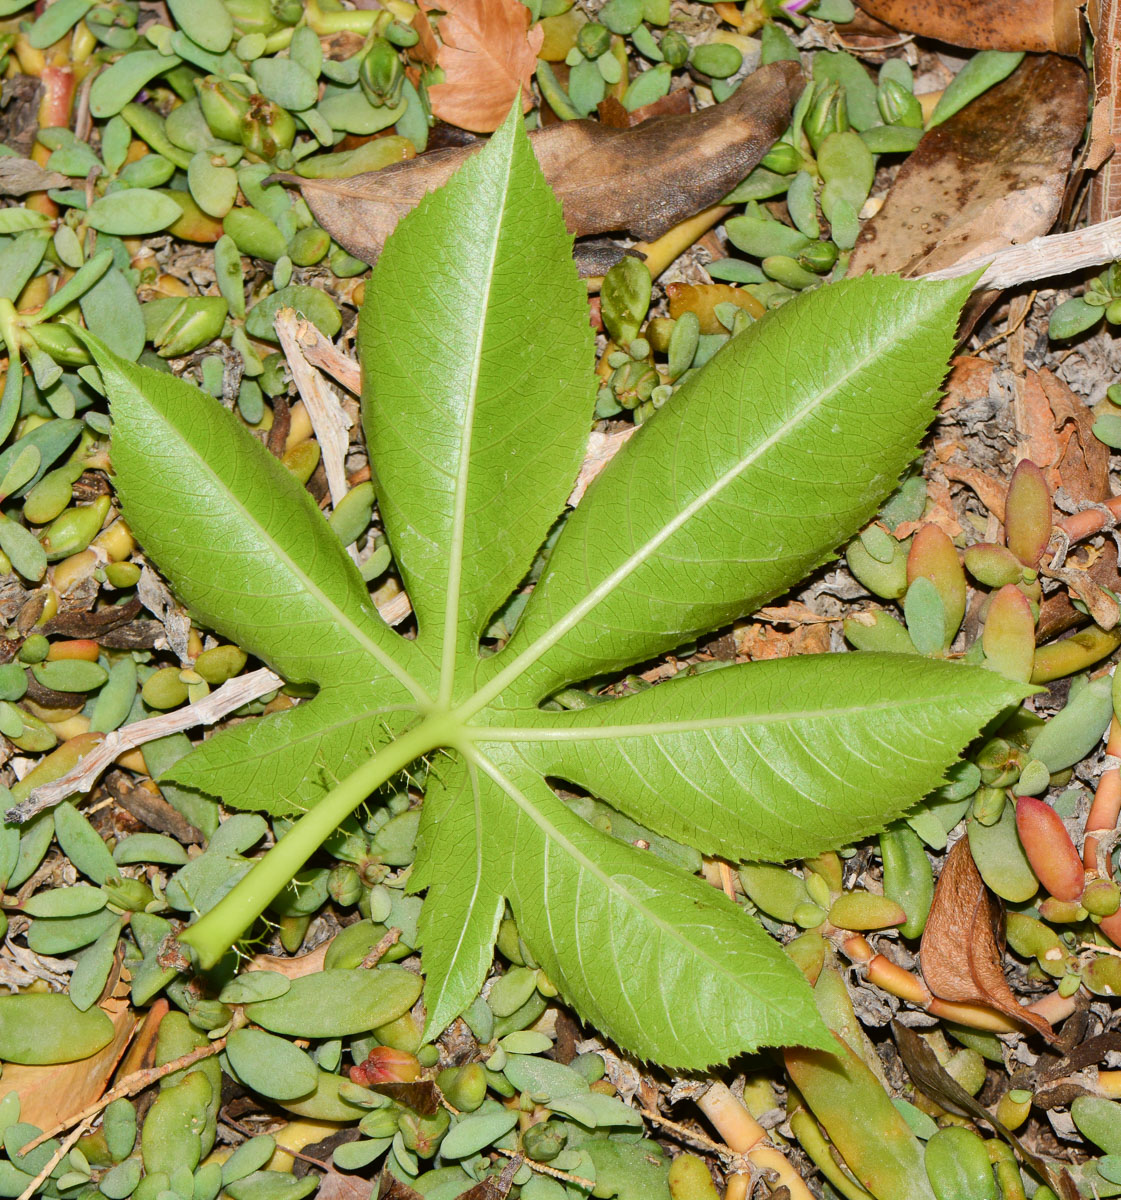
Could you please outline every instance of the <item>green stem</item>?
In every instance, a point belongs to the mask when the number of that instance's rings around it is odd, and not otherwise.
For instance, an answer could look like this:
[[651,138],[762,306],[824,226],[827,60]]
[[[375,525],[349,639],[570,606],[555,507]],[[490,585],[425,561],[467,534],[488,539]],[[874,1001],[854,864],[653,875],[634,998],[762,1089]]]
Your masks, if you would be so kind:
[[301,817],[234,888],[213,908],[180,935],[179,940],[195,949],[200,967],[211,969],[247,930],[332,832],[377,788],[422,756],[453,740],[458,725],[444,714],[434,714],[366,761],[328,793],[315,807]]

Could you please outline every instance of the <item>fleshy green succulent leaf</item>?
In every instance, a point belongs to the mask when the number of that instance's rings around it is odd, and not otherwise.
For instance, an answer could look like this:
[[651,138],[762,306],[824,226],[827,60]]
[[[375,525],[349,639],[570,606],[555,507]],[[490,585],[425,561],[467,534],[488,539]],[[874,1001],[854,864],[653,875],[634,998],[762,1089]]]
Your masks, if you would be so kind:
[[485,666],[524,701],[535,701],[566,682],[589,678],[656,655],[742,616],[801,579],[868,521],[912,457],[929,420],[952,346],[956,315],[971,285],[960,281],[918,285],[890,277],[867,276],[803,294],[742,332],[686,383],[655,419],[644,424],[590,489],[565,528],[510,645]]
[[221,798],[227,806],[287,816],[307,810],[337,783],[398,732],[402,721],[412,715],[410,708],[383,704],[386,688],[326,687],[315,699],[283,713],[235,725],[207,739],[160,778]]
[[131,528],[198,619],[272,665],[289,680],[331,683],[385,681],[387,705],[421,698],[425,693],[411,673],[427,666],[413,647],[391,631],[373,609],[360,575],[304,488],[216,400],[169,374],[125,362],[87,334],[89,347],[102,373],[114,422],[112,454],[116,485]]
[[[571,487],[587,438],[594,403],[593,344],[585,288],[577,276],[559,204],[548,188],[514,110],[484,152],[473,157],[451,181],[404,218],[379,259],[361,316],[360,342],[364,379],[364,424],[378,488],[379,508],[419,622],[421,645],[442,667],[442,698],[450,699],[456,655],[470,662],[488,619],[521,581]],[[454,232],[471,228],[469,242]]]
[[797,1044],[824,1048],[829,1043],[805,979],[775,941],[718,890],[587,824],[562,803],[549,786],[506,747],[489,747],[486,755],[476,752],[485,824],[502,828],[511,857],[507,888],[522,937],[561,994],[588,1020],[634,1054],[682,1068],[698,1068],[763,1045]]
[[570,713],[519,711],[515,728],[477,733],[478,745],[487,753],[489,732],[536,770],[583,787],[661,834],[726,858],[777,861],[812,855],[876,832],[940,784],[958,752],[1001,707],[1017,703],[1030,689],[981,670],[907,656],[871,653],[849,656],[827,654],[737,665],[671,681],[633,696]]

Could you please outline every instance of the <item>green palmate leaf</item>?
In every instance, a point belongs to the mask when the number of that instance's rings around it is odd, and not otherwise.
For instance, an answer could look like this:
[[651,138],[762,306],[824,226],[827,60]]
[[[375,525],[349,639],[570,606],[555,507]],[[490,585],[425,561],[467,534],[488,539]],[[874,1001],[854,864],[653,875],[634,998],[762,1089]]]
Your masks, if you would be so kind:
[[500,692],[531,702],[564,683],[601,674],[658,654],[740,617],[801,579],[870,518],[909,462],[928,421],[953,343],[954,316],[969,286],[958,283],[915,286],[896,279],[866,277],[803,295],[744,331],[681,388],[656,421],[646,422],[594,484],[568,523],[507,651],[483,664],[483,696]]
[[[387,689],[358,686],[324,688],[313,702],[261,720],[240,724],[214,735],[163,775],[164,779],[217,796],[232,807],[257,809],[285,816],[306,809],[387,741],[413,716],[411,708],[385,702]],[[391,688],[387,695],[391,701],[397,695]]]
[[507,858],[503,879],[522,934],[552,981],[586,1018],[640,1056],[674,1064],[713,1063],[761,1045],[826,1045],[813,1000],[797,968],[760,926],[709,885],[595,829],[571,812],[545,783],[507,750],[488,746],[486,754],[475,752],[487,825],[504,829]]
[[[538,772],[565,779],[609,800],[628,815],[667,836],[729,858],[774,861],[810,856],[877,831],[942,781],[944,748],[971,741],[989,713],[1019,697],[1005,681],[969,671],[969,695],[963,695],[964,678],[957,665],[897,655],[862,654],[853,656],[817,655],[727,667],[574,713],[519,713],[516,728],[494,730],[497,740]],[[484,753],[492,753],[482,730],[476,743]]]
[[[491,153],[473,157],[460,174],[406,217],[380,257],[360,320],[365,430],[378,486],[379,508],[420,624],[420,642],[442,667],[442,699],[451,699],[451,677],[458,660],[474,657],[478,639],[492,614],[520,582],[571,487],[587,437],[594,397],[592,332],[587,319],[586,290],[576,274],[558,203],[536,167],[530,146],[509,121],[493,140]],[[471,227],[471,244],[446,236],[449,229]]]
[[366,373],[364,417],[382,519],[419,621],[416,640],[401,639],[381,623],[336,536],[291,476],[216,403],[182,382],[122,362],[91,341],[114,413],[113,453],[126,519],[197,617],[294,680],[321,686],[310,704],[219,734],[175,766],[175,779],[242,806],[305,814],[231,892],[181,936],[210,967],[284,888],[312,853],[369,794],[423,757],[429,777],[410,888],[428,891],[419,923],[430,1037],[472,1002],[488,970],[497,926],[508,901],[533,956],[576,1008],[627,1049],[677,1066],[700,1067],[761,1044],[826,1045],[809,989],[775,943],[743,911],[685,870],[596,829],[556,796],[548,780],[575,782],[657,834],[735,859],[802,857],[880,829],[940,782],[963,744],[1026,689],[991,673],[907,656],[840,656],[731,667],[572,714],[538,707],[562,684],[615,672],[725,624],[792,585],[865,525],[913,457],[946,367],[958,309],[970,285],[865,278],[807,292],[730,341],[627,445],[565,524],[510,643],[487,658],[478,651],[492,615],[520,585],[568,493],[594,404],[587,312],[562,219],[512,111],[508,122],[456,177],[401,222],[368,286],[359,339]]

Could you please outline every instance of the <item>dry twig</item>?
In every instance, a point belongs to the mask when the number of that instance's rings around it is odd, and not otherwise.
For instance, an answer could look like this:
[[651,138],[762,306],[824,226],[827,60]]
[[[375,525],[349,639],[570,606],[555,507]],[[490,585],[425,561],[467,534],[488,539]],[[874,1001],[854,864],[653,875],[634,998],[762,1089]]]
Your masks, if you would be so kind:
[[244,705],[282,686],[283,680],[268,669],[263,668],[230,680],[202,700],[169,713],[139,721],[106,735],[103,741],[63,776],[32,790],[26,799],[3,814],[8,822],[22,823],[41,811],[59,803],[74,793],[89,791],[100,775],[121,754],[154,740],[201,725],[212,724]]

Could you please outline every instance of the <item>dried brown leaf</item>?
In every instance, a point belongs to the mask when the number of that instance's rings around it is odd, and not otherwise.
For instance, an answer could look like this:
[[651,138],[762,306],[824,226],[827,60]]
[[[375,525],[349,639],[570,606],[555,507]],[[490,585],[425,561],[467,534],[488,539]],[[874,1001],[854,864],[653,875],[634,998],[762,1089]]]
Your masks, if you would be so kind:
[[1023,375],[1015,380],[1013,411],[1017,431],[1022,439],[1019,449],[1019,456],[1029,459],[1043,469],[1048,483],[1053,492],[1060,482],[1055,468],[1062,454],[1062,447],[1057,436],[1055,415],[1038,374],[1027,369]]
[[1009,51],[1055,52],[1076,56],[1081,50],[1081,30],[1077,0],[943,0],[935,5],[920,0],[856,0],[865,12],[898,29],[958,46]]
[[517,0],[439,0],[438,4],[421,0],[422,11],[445,10],[437,25],[442,43],[435,55],[446,81],[428,88],[428,96],[434,116],[474,132],[492,132],[499,127],[520,91],[524,111],[532,107],[531,82],[545,32],[539,24],[530,30],[530,11]]
[[1060,453],[1055,463],[1058,483],[1076,501],[1101,502],[1109,497],[1109,448],[1092,433],[1095,417],[1090,408],[1077,397],[1068,386],[1045,367],[1039,373],[1039,380],[1053,413]]
[[[798,64],[774,63],[754,73],[728,101],[697,113],[660,118],[626,130],[612,129],[592,121],[569,121],[532,133],[531,141],[546,178],[561,201],[568,230],[577,236],[621,230],[651,241],[681,221],[716,202],[749,173],[788,124],[792,104],[803,86]],[[298,186],[320,224],[351,254],[372,264],[396,222],[430,191],[443,184],[479,145],[468,145],[437,151],[369,173],[337,181],[280,176]]]
[[987,889],[973,861],[967,838],[961,838],[947,855],[935,892],[920,949],[920,959],[924,981],[935,996],[948,1001],[986,1005],[1025,1023],[1053,1042],[1057,1038],[1049,1022],[1018,1003],[1004,976],[996,934],[1001,917],[999,903]]
[[848,269],[850,277],[869,271],[914,276],[946,268],[967,259],[989,255],[1047,232],[1058,215],[1074,150],[1083,135],[1086,107],[1086,82],[1084,70],[1074,61],[1049,55],[1027,58],[1011,76],[926,135],[901,168],[882,208],[863,228]]
[[49,171],[30,159],[13,155],[0,158],[0,195],[11,196],[19,196],[34,192],[67,186],[70,181],[67,177],[56,172]]
[[440,1094],[434,1082],[427,1080],[413,1082],[375,1082],[366,1085],[369,1089],[387,1097],[422,1116],[432,1116],[440,1109]]
[[[316,1194],[317,1200],[371,1200],[372,1187],[369,1179],[357,1174],[340,1172],[332,1168],[322,1176]],[[279,1136],[283,1137],[283,1130]]]

